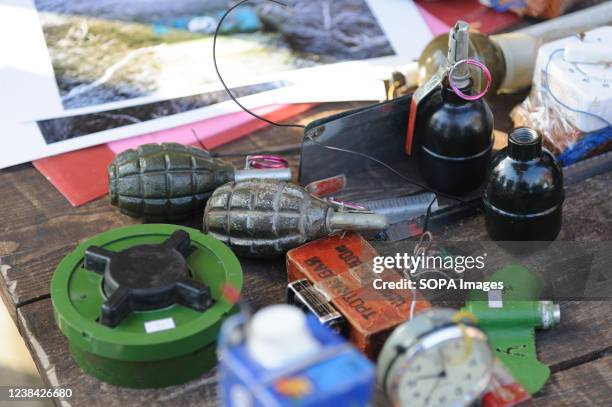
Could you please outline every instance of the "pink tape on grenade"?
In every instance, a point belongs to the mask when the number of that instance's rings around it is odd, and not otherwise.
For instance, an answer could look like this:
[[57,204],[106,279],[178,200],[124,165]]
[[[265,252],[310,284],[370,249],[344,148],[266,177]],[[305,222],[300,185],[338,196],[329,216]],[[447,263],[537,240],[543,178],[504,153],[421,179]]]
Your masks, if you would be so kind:
[[[492,80],[491,74],[488,68],[481,62],[477,60],[471,59],[466,59],[455,62],[452,66],[448,74],[449,82],[451,89],[461,98],[465,100],[472,101],[477,100],[483,97],[488,91],[490,87]],[[452,74],[455,68],[462,63],[466,63],[480,68],[485,75],[487,82],[485,87],[483,91],[475,95],[468,95],[462,92],[454,83],[452,78]]]

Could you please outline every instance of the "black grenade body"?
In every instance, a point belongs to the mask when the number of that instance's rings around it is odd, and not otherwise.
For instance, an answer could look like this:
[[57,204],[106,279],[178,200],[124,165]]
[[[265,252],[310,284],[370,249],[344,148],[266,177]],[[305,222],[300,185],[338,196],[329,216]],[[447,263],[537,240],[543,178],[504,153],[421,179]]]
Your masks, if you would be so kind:
[[180,220],[202,210],[206,201],[215,188],[234,179],[234,168],[223,161],[212,157],[204,150],[175,143],[165,143],[163,144],[148,144],[118,154],[113,163],[108,167],[109,183],[109,192],[111,204],[117,206],[123,213],[133,217],[142,217],[150,221]]
[[564,199],[563,174],[553,154],[543,148],[541,136],[534,130],[525,127],[514,129],[509,136],[508,147],[498,152],[492,161],[489,169],[483,197],[486,227],[491,239],[501,241],[550,241],[556,238],[560,230],[562,222],[562,206]]
[[450,87],[444,86],[427,97],[419,107],[415,131],[419,148],[419,162],[422,175],[429,185],[439,191],[451,194],[462,195],[479,187],[484,181],[487,167],[490,162],[493,143],[493,114],[484,100],[469,101],[459,98]]

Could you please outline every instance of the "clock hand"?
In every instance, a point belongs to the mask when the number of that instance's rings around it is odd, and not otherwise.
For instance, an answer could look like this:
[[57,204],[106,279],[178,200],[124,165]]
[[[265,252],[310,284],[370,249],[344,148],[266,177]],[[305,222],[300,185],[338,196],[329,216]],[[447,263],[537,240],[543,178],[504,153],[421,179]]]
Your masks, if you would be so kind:
[[441,379],[446,378],[446,366],[444,362],[444,356],[442,352],[441,348],[438,348],[438,353],[440,357],[443,370],[438,374],[437,379],[435,384],[432,388],[427,397],[425,400],[425,406],[429,406],[430,401],[432,396],[439,385],[441,380]]
[[442,371],[444,374],[444,376],[442,377],[446,377],[446,369],[447,371],[446,360],[445,355],[442,349],[443,348],[439,348],[439,353],[438,351],[441,360],[442,370]]
[[435,374],[423,376],[418,377],[414,379],[414,380],[418,381],[427,379],[438,378],[438,379],[447,377],[446,376],[446,371],[444,370],[441,371]]
[[428,395],[425,399],[425,405],[426,407],[430,405],[429,404],[431,400],[431,398],[439,384],[441,379],[438,377],[435,384],[431,389],[431,390]]

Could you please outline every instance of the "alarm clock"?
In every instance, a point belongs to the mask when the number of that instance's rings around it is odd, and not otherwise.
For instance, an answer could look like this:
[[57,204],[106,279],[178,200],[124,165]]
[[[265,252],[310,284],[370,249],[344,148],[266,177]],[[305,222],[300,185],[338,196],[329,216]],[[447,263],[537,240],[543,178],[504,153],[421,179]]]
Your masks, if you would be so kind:
[[396,328],[385,344],[378,360],[377,367],[378,381],[394,405],[415,407],[422,406],[467,406],[478,400],[485,391],[493,375],[494,353],[484,332],[476,326],[469,314],[449,309],[431,309],[420,314]]

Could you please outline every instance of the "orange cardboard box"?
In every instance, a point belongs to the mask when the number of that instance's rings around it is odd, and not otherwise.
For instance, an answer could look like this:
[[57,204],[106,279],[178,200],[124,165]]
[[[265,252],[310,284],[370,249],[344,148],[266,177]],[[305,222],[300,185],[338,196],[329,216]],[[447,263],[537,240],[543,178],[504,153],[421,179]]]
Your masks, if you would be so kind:
[[432,306],[417,290],[403,289],[387,289],[381,290],[374,288],[373,281],[378,278],[387,281],[398,281],[403,278],[395,269],[386,269],[380,274],[374,273],[372,268],[374,259],[378,254],[374,248],[357,233],[348,233],[344,235],[334,235],[311,242],[290,251],[287,255],[287,269],[289,283],[306,278],[327,297],[334,306],[345,318],[349,324],[348,337],[352,344],[369,357],[375,359],[387,338],[396,326],[409,319],[413,296],[415,302],[415,314]]

